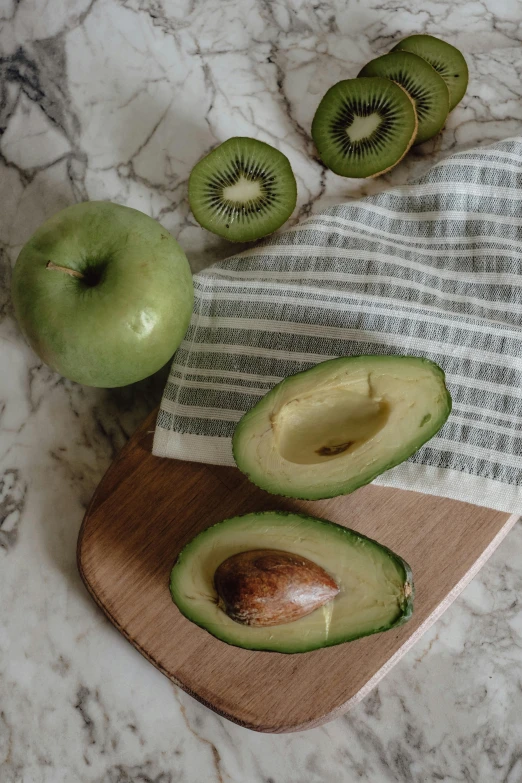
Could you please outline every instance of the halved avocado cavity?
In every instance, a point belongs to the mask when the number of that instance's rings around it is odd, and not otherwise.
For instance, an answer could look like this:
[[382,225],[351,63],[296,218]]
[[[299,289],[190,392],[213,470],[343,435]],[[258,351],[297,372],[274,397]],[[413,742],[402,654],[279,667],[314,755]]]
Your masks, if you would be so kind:
[[[171,572],[170,588],[172,597],[182,614],[214,636],[230,644],[248,649],[296,653],[334,645],[393,628],[407,621],[413,613],[413,583],[411,569],[401,558],[382,545],[351,530],[325,520],[289,512],[267,511],[227,519],[200,533],[182,550]],[[237,609],[243,600],[247,608],[254,606],[252,592],[258,584],[258,610],[265,603],[267,615],[278,600],[282,607],[281,623],[274,625],[273,614],[267,623],[250,624],[251,617],[236,611],[233,620],[224,609],[219,579],[224,564]],[[307,590],[312,601],[328,600],[298,619],[292,619],[296,613],[295,608]],[[249,562],[257,567],[249,584],[245,568]],[[233,572],[233,562],[242,560],[241,553],[245,554],[242,567]],[[283,554],[293,570],[285,571]],[[317,598],[317,589],[322,590],[325,598]],[[285,600],[289,608],[285,617]],[[283,567],[283,577],[277,576]]]
[[451,400],[441,368],[423,357],[369,355],[328,360],[308,370],[289,377],[277,385],[240,420],[233,437],[233,453],[237,465],[254,484],[274,494],[305,499],[320,499],[349,493],[371,481],[383,472],[406,460],[439,430],[451,411]]

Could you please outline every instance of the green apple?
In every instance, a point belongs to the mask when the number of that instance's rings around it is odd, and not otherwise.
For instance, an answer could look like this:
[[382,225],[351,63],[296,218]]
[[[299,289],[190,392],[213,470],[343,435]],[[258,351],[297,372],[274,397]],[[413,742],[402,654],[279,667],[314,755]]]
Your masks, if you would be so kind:
[[15,310],[21,329],[37,355],[52,368],[73,381],[96,387],[115,387],[130,384],[151,375],[168,361],[182,341],[190,320],[193,304],[193,285],[188,261],[179,244],[158,222],[137,210],[108,202],[95,201],[73,205],[54,215],[39,228],[20,252],[13,273],[12,294]]

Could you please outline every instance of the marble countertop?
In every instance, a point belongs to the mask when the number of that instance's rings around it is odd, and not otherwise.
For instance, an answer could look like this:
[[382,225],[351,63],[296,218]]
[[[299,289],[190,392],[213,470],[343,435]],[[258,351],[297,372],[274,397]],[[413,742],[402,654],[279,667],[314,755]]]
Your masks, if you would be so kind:
[[[141,209],[159,219],[181,242],[196,270],[231,253],[229,244],[200,229],[189,212],[186,185],[191,166],[214,145],[232,135],[252,135],[276,145],[289,156],[298,180],[299,202],[295,219],[356,194],[370,193],[405,180],[448,152],[517,134],[522,126],[522,5],[514,0],[471,0],[465,2],[389,0],[148,0],[4,0],[0,5],[0,464],[0,783],[202,783],[320,783],[420,781],[519,783],[522,779],[522,527],[518,524],[479,575],[444,616],[364,701],[343,717],[319,729],[288,736],[257,735],[221,719],[170,684],[109,625],[82,587],[75,565],[75,543],[85,506],[111,459],[146,413],[158,402],[165,373],[130,388],[112,391],[83,388],[64,380],[42,365],[23,341],[14,320],[9,296],[10,270],[23,243],[47,216],[78,199],[109,199]],[[468,92],[440,137],[413,151],[393,173],[376,181],[350,182],[325,171],[314,155],[308,127],[321,94],[337,80],[355,75],[362,64],[411,32],[428,32],[445,38],[466,52],[471,74]]]

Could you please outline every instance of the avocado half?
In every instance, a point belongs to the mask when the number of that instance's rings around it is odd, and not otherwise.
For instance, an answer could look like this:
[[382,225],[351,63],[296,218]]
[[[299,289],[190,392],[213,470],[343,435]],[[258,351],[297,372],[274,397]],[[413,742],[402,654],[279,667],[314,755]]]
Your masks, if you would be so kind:
[[[227,519],[205,530],[188,543],[179,555],[171,573],[170,586],[172,598],[183,615],[222,641],[245,649],[297,653],[339,644],[396,627],[409,620],[413,611],[413,581],[410,567],[403,559],[375,541],[349,529],[322,519],[281,511],[265,511]],[[339,593],[329,602],[306,616],[288,623],[267,627],[256,627],[243,625],[230,618],[220,607],[213,577],[219,565],[232,555],[257,549],[283,550],[309,559],[333,577],[339,588]]]
[[424,358],[407,356],[367,355],[327,360],[308,370],[286,378],[269,392],[239,421],[233,436],[233,453],[237,466],[256,485],[272,494],[312,500],[347,494],[370,482],[380,474],[406,460],[441,429],[451,410],[451,397],[445,385],[445,374],[438,365]]

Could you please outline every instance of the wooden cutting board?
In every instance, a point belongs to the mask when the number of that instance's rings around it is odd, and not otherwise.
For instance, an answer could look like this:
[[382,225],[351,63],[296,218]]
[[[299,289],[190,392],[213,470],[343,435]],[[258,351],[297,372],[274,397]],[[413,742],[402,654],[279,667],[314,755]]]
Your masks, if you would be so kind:
[[[85,586],[113,624],[146,658],[175,683],[212,710],[241,725],[262,732],[288,732],[313,727],[337,716],[364,697],[452,602],[516,522],[517,517],[460,502],[370,485],[349,496],[315,502],[276,498],[252,486],[238,470],[152,457],[151,450],[156,411],[152,413],[131,439],[103,477],[85,516],[78,540],[78,566]],[[183,618],[171,600],[168,587],[170,570],[180,549],[198,532],[223,518],[263,509],[297,510],[347,525],[383,543],[405,558],[413,569],[416,591],[414,619],[398,629],[335,647],[297,655],[246,651],[223,643]]]

